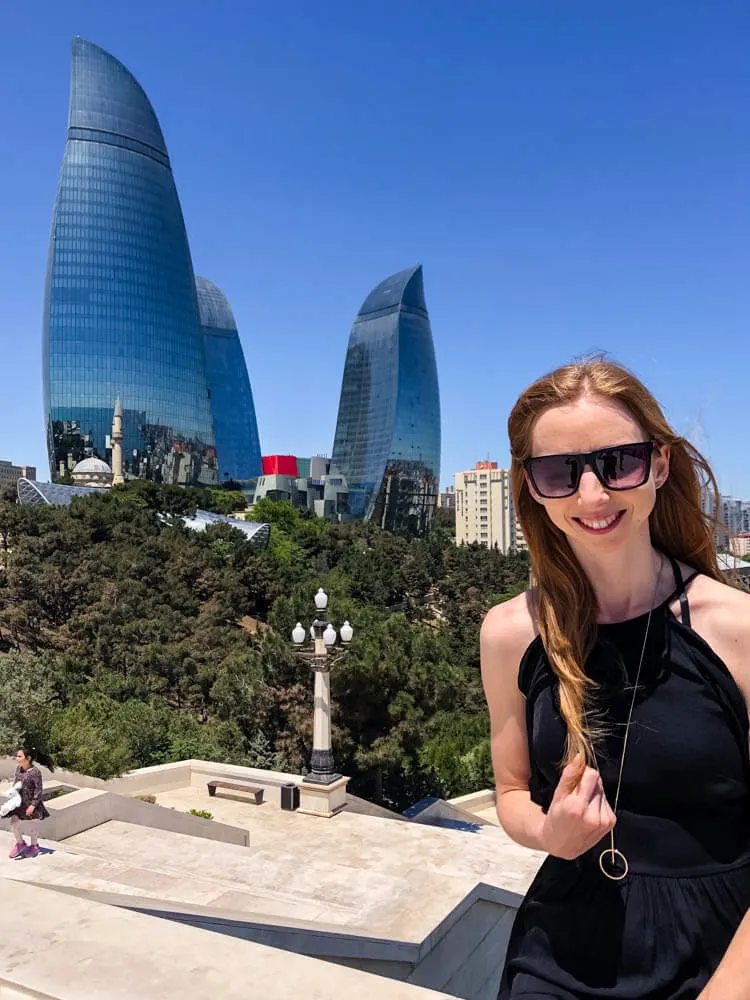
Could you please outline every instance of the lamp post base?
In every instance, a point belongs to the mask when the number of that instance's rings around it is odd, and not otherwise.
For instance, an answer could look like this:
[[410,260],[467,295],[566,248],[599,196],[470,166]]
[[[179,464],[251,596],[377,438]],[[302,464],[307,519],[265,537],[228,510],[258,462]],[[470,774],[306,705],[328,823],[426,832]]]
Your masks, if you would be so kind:
[[347,802],[347,786],[349,779],[346,775],[332,781],[327,775],[324,782],[315,782],[313,774],[304,777],[300,785],[300,806],[297,813],[327,818],[331,818],[346,808]]
[[313,749],[311,757],[311,772],[303,777],[303,781],[318,784],[330,784],[340,779],[343,776],[335,771],[333,755],[331,750],[323,750]]
[[341,779],[342,775],[338,773],[321,773],[312,771],[308,774],[303,776],[302,781],[306,783],[322,785],[326,785],[331,784]]

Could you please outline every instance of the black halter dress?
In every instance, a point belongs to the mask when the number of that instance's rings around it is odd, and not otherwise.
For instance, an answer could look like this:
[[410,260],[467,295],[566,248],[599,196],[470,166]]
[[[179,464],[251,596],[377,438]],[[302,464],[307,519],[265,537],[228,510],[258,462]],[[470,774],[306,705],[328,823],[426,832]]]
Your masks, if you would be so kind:
[[[690,626],[689,604],[678,565],[673,563],[676,591],[653,611],[627,747],[614,842],[629,860],[629,874],[620,883],[609,880],[600,871],[598,859],[609,838],[573,862],[547,857],[519,909],[510,940],[498,1000],[637,1000],[695,1000],[714,971],[750,904],[750,766],[748,750],[748,714],[744,700],[725,664]],[[598,625],[598,639],[585,668],[598,685],[597,697],[607,732],[596,751],[608,802],[614,803],[623,737],[647,623],[645,615],[619,623]],[[519,688],[525,696],[531,770],[531,800],[547,810],[558,782],[565,741],[555,677],[538,636],[526,651],[519,669]],[[681,620],[668,607],[679,595]]]

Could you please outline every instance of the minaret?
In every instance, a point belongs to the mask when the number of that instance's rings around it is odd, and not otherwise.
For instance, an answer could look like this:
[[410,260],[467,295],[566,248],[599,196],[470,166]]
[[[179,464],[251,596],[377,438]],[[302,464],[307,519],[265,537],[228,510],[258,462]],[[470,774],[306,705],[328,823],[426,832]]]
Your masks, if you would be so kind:
[[123,417],[121,404],[119,396],[116,401],[113,418],[111,438],[113,485],[124,484],[122,456],[122,446],[123,436],[122,421]]

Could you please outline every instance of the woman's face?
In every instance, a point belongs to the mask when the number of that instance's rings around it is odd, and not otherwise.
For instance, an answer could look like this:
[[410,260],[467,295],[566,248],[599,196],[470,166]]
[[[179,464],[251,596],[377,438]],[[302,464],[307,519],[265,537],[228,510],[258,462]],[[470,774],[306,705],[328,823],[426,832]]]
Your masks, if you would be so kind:
[[31,760],[25,754],[23,750],[18,750],[16,756],[17,763],[23,768],[26,769],[29,767]]
[[[649,478],[642,486],[627,490],[606,490],[589,465],[584,468],[578,489],[572,496],[558,499],[547,499],[539,496],[527,476],[527,481],[531,494],[545,509],[550,519],[568,538],[573,549],[598,553],[609,552],[632,540],[635,535],[648,531],[648,519],[655,505],[656,491],[667,478],[669,467],[669,447],[655,446],[653,453]],[[592,395],[583,397],[574,403],[552,407],[542,413],[535,423],[532,435],[532,457],[570,453],[586,453],[603,448],[645,441],[648,436],[620,402]]]

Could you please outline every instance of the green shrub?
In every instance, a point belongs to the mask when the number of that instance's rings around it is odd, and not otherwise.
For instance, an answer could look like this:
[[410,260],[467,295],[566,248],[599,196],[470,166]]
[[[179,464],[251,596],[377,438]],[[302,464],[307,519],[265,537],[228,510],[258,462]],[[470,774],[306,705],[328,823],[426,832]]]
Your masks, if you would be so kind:
[[62,787],[58,787],[49,790],[45,790],[43,794],[43,798],[44,802],[52,800],[69,793],[70,789]]
[[209,820],[213,820],[213,816],[211,812],[204,810],[195,809],[191,809],[190,814],[195,816]]

